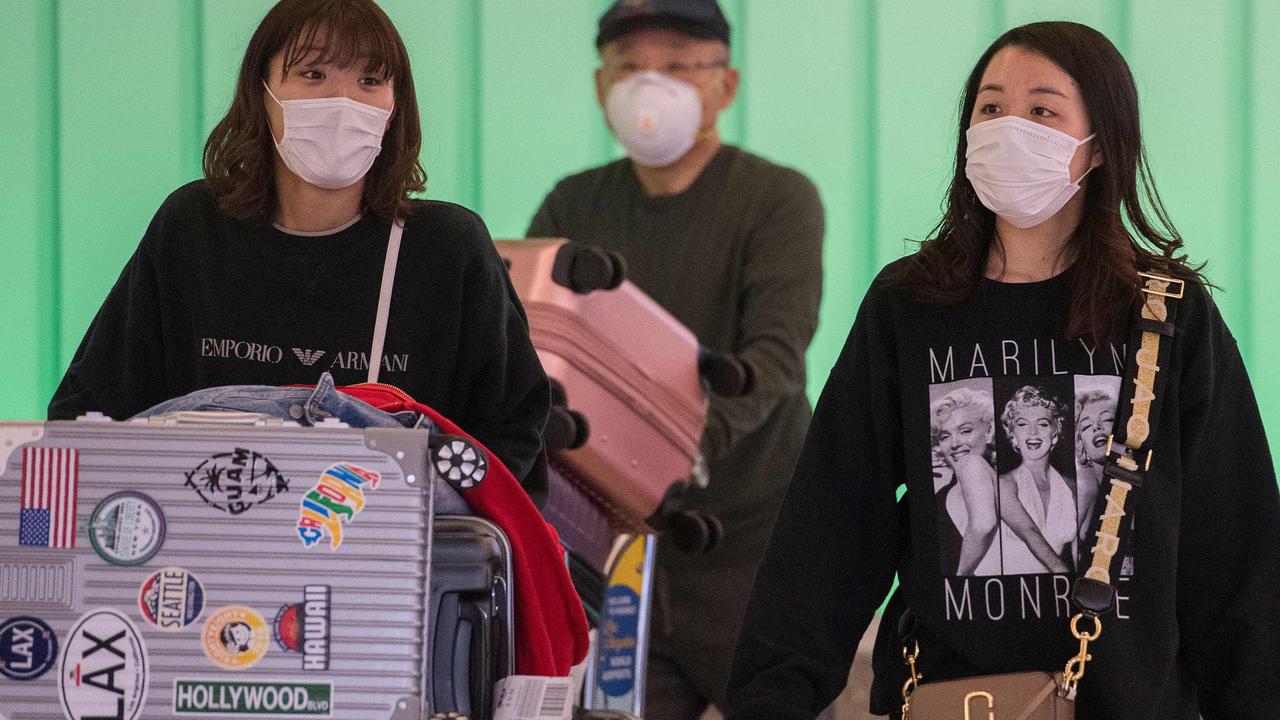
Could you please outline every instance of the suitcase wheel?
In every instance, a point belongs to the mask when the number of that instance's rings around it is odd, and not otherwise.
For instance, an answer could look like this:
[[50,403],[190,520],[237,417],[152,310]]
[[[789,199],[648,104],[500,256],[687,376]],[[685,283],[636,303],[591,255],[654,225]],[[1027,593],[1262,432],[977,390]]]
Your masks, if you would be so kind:
[[722,523],[715,515],[697,510],[681,510],[663,516],[659,521],[658,530],[668,537],[678,550],[687,554],[699,554],[709,552],[717,548],[723,539],[724,531]]
[[543,432],[544,447],[550,452],[556,452],[564,450],[572,450],[580,448],[586,443],[589,437],[589,425],[584,415],[577,411],[567,409],[561,406],[553,406],[550,410],[547,422]]
[[458,436],[441,435],[438,442],[433,441],[431,445],[433,462],[437,473],[458,490],[472,488],[482,482],[487,472],[487,459],[485,453],[478,446],[466,439]]
[[751,374],[747,366],[731,354],[716,351],[700,346],[698,357],[699,374],[704,383],[714,394],[727,398],[740,397],[749,393],[753,384]]
[[598,290],[612,290],[620,286],[626,276],[626,265],[622,256],[615,252],[586,245],[569,243],[562,246],[557,253],[552,271],[552,278],[554,282],[579,294],[585,294]]

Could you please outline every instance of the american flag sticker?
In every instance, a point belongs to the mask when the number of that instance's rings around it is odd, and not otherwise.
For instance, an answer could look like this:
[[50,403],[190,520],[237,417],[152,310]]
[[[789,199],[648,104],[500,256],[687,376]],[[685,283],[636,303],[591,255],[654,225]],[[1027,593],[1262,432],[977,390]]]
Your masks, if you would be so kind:
[[75,548],[75,536],[79,454],[77,450],[65,448],[24,448],[19,529],[19,545],[58,548]]

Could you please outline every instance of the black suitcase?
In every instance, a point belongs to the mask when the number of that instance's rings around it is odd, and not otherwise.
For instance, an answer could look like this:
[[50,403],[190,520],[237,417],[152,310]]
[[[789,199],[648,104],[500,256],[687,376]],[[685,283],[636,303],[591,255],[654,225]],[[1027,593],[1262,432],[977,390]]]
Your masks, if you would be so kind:
[[457,713],[475,720],[490,720],[494,709],[493,684],[514,672],[514,618],[511,583],[511,548],[506,536],[493,524],[480,518],[459,516],[437,516],[434,521],[431,587],[431,623],[428,635],[429,655],[433,669],[429,692],[431,712],[437,715]]

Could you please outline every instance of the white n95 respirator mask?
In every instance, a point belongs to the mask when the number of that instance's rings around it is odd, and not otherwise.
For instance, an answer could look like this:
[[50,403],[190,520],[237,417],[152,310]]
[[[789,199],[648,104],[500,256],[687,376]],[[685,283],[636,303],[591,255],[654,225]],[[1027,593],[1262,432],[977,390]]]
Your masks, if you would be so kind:
[[287,100],[279,101],[267,86],[267,94],[282,107],[284,122],[283,139],[275,145],[283,161],[289,169],[308,183],[327,189],[339,189],[353,185],[366,175],[378,155],[391,112],[344,97]]
[[1079,147],[1092,139],[1094,135],[1078,140],[1065,133],[1019,117],[1009,116],[972,125],[966,132],[967,145],[965,173],[982,204],[997,215],[1016,227],[1025,229],[1041,224],[1057,213],[1076,193],[1084,176],[1074,181],[1070,179],[1070,161]]
[[612,85],[605,102],[606,118],[615,135],[633,161],[645,167],[664,167],[675,162],[692,148],[701,125],[702,108],[697,89],[692,85],[655,71],[636,73]]

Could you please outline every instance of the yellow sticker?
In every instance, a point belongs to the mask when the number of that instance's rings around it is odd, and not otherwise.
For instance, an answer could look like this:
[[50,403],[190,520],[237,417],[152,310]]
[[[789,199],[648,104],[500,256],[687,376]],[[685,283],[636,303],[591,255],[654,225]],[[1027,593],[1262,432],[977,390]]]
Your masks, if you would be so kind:
[[227,606],[214,611],[205,623],[202,637],[204,653],[212,663],[224,669],[237,671],[251,668],[265,655],[269,647],[271,632],[263,617],[253,609],[243,606]]

